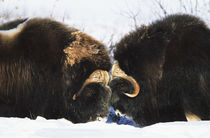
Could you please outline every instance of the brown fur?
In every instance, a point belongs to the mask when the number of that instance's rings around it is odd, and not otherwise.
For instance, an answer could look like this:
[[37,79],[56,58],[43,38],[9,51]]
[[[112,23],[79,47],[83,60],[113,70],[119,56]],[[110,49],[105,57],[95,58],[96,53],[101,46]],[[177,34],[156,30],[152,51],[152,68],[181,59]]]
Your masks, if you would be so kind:
[[[72,98],[74,94],[78,92],[89,75],[96,70],[103,70],[108,71],[110,68],[110,60],[108,54],[104,45],[86,34],[79,32],[76,28],[71,28],[59,22],[48,19],[35,18],[27,21],[22,27],[11,33],[0,33],[0,112],[0,116],[15,117],[26,117],[35,118],[38,116],[42,116],[46,118],[65,118],[74,122],[86,122],[91,119],[94,120],[97,115],[106,115],[108,112],[109,102],[108,102],[110,95],[109,90],[102,85],[97,83],[92,83],[87,85],[82,92],[81,96],[74,102]],[[87,97],[84,93],[93,93],[92,97]]]
[[75,31],[77,32],[70,33],[77,39],[71,43],[68,47],[64,49],[64,52],[67,53],[67,63],[65,64],[70,64],[72,67],[76,62],[78,63],[84,58],[90,58],[97,66],[99,59],[97,55],[100,54],[104,56],[105,55],[107,55],[107,52],[105,51],[99,51],[99,50],[103,44],[89,36],[79,31]]
[[[126,80],[118,79],[112,80],[110,86],[112,89],[112,99],[114,108],[117,109],[126,114],[133,117],[134,121],[139,124],[145,126],[161,122],[182,121],[186,121],[186,114],[190,114],[191,118],[205,120],[210,120],[210,31],[207,25],[199,18],[194,16],[183,14],[174,14],[153,22],[146,27],[144,26],[138,28],[121,39],[119,43],[116,44],[116,49],[114,53],[114,57],[118,62],[121,69],[128,75],[132,76],[138,83],[141,89],[139,94],[134,98],[127,97],[122,94],[125,90],[132,93],[133,88]],[[122,84],[128,87],[122,91],[121,88]]]

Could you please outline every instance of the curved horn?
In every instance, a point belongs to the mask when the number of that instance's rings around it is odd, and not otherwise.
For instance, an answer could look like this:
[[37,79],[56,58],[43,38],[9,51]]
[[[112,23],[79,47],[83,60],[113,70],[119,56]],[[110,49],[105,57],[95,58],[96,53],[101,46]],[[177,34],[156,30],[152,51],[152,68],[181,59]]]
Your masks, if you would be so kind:
[[126,93],[124,93],[125,95],[132,98],[137,96],[138,95],[140,91],[140,87],[139,85],[133,77],[127,75],[127,73],[126,75],[124,71],[120,69],[118,62],[115,62],[112,67],[111,71],[113,79],[119,77],[120,77],[127,80],[132,84],[134,88],[134,92],[132,94]]
[[103,70],[97,70],[95,71],[90,75],[88,79],[86,79],[81,88],[77,93],[75,93],[72,99],[75,100],[76,100],[76,97],[80,96],[83,90],[88,84],[93,83],[99,83],[104,86],[108,86],[110,79],[110,77],[107,71]]

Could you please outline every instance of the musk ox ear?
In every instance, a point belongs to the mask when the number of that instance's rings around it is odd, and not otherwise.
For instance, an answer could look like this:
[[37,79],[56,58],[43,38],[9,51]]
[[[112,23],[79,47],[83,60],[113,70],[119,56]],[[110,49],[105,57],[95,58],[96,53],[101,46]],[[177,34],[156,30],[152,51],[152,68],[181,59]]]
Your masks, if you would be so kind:
[[112,67],[111,71],[112,77],[113,79],[118,78],[122,78],[128,81],[133,85],[134,89],[133,93],[132,94],[125,92],[124,93],[125,95],[132,98],[137,96],[138,95],[140,91],[140,87],[139,85],[133,77],[127,75],[119,66],[118,62],[115,62]]
[[79,97],[86,86],[91,83],[98,83],[105,87],[108,87],[108,85],[110,81],[110,77],[107,71],[103,70],[97,70],[95,71],[90,75],[88,79],[86,79],[86,80],[83,84],[81,88],[78,92],[73,95],[72,99],[75,100],[76,100],[77,97]]
[[27,20],[29,19],[27,18],[23,18],[25,19],[18,19],[7,22],[1,25],[0,26],[0,30],[8,30],[16,28],[17,26],[23,23]]

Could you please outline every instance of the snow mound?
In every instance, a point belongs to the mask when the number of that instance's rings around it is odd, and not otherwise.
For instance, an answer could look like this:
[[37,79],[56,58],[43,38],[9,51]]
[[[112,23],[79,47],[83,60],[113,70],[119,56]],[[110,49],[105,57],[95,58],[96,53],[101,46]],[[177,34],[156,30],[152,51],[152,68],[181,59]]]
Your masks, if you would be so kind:
[[108,124],[104,122],[96,121],[87,123],[75,124],[72,123],[67,120],[63,119],[55,120],[47,120],[39,116],[36,120],[31,120],[27,118],[22,119],[20,118],[8,118],[0,117],[0,134],[1,138],[60,138],[88,138],[86,137],[96,138],[100,137],[101,138],[130,138],[128,137],[137,138],[152,138],[150,137],[160,138],[209,138],[210,134],[210,121],[192,122],[181,122],[161,123],[146,127],[142,128],[135,127],[127,125],[118,125],[114,123]]

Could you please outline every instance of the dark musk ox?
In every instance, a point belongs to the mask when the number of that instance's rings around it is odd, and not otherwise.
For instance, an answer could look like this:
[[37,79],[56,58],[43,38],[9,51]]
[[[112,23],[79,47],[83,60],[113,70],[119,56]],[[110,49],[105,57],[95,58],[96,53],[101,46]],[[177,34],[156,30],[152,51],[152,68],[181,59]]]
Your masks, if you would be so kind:
[[[52,119],[65,118],[75,123],[91,121],[100,116],[106,116],[109,112],[109,101],[111,96],[111,92],[108,86],[109,80],[110,79],[107,71],[109,71],[111,66],[108,54],[104,45],[98,41],[74,28],[71,28],[61,23],[50,19],[34,18],[25,22],[16,29],[9,25],[11,22],[7,23],[7,28],[5,24],[1,25],[1,30],[5,30],[12,29],[12,31],[1,31],[0,34],[0,117],[28,117],[33,119],[38,116],[42,116],[48,119]],[[18,26],[18,20],[15,25]]]
[[210,30],[204,22],[198,18],[190,15],[181,14],[171,15],[156,21],[147,26],[142,26],[122,38],[120,42],[116,44],[116,48],[114,52],[114,57],[117,62],[113,65],[112,70],[113,80],[109,83],[112,90],[112,104],[115,109],[119,109],[123,113],[125,113],[133,118],[135,122],[143,126],[149,125],[160,122],[195,120],[206,120],[210,119]]

